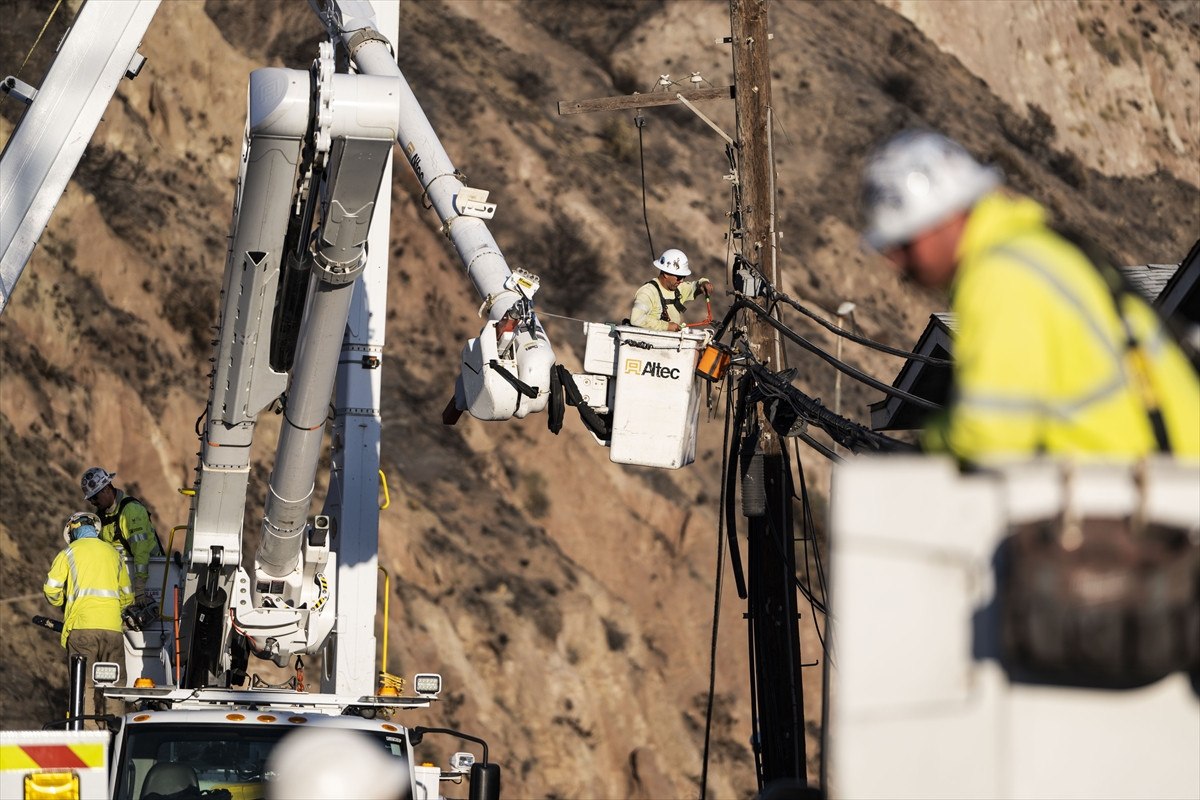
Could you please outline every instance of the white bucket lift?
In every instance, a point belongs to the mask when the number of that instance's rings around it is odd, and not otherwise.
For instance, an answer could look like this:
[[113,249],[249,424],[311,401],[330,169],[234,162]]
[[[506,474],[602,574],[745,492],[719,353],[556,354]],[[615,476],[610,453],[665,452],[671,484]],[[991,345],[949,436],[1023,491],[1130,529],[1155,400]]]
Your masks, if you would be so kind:
[[611,461],[618,463],[675,469],[694,462],[700,401],[700,380],[695,373],[699,356],[711,337],[711,332],[686,330],[677,332],[655,331],[629,326],[600,323],[584,323],[585,342],[584,373],[572,375],[586,402],[601,415],[611,414],[609,447]]

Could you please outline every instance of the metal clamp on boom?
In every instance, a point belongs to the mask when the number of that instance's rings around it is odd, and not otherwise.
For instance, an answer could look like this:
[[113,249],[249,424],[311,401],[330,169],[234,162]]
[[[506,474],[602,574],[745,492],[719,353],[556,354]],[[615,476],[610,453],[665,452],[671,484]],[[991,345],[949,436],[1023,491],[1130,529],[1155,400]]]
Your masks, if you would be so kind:
[[359,251],[354,258],[344,262],[335,261],[319,250],[313,254],[313,262],[321,271],[323,280],[332,285],[342,285],[353,282],[364,269],[366,262],[364,251]]
[[492,219],[497,208],[496,204],[486,202],[490,191],[463,186],[454,196],[453,201],[454,208],[458,215],[488,220]]

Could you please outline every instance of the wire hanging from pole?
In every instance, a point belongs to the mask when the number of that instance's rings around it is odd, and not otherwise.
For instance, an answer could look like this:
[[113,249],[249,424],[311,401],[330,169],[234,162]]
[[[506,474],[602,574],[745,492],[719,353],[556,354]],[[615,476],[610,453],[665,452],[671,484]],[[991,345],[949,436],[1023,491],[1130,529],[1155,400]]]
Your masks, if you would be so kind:
[[652,262],[656,257],[656,251],[654,247],[648,219],[648,215],[646,195],[646,178],[644,160],[643,131],[646,121],[639,110],[634,119],[634,123],[638,130],[639,158],[641,177],[641,193],[644,222],[650,251],[650,258]]

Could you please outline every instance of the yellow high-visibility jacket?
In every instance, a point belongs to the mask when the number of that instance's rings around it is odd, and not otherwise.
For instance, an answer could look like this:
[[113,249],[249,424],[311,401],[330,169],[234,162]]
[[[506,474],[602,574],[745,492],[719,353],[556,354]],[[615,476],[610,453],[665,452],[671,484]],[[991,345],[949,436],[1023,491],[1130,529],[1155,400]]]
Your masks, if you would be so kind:
[[122,491],[114,488],[114,503],[110,508],[101,512],[102,522],[101,538],[123,552],[127,549],[134,562],[135,577],[144,579],[148,578],[149,558],[153,555],[162,555],[162,550],[147,510],[140,501],[133,500],[122,507],[122,501],[128,496]]
[[[958,328],[954,343],[954,393],[949,411],[926,428],[923,442],[929,450],[948,450],[968,461],[1044,453],[1094,459],[1132,459],[1157,451],[1156,442],[1112,294],[1086,255],[1047,227],[1044,209],[1031,200],[997,192],[983,198],[970,213],[957,252],[959,266],[950,293]],[[1200,379],[1150,307],[1138,297],[1122,296],[1123,312],[1147,356],[1150,393],[1161,409],[1173,454],[1185,457],[1200,458]]]
[[[669,322],[683,326],[681,307],[696,298],[701,283],[708,282],[706,278],[681,282],[676,290],[667,290],[663,288],[656,277],[641,286],[636,293],[630,316],[630,325],[653,330],[667,331]],[[668,320],[662,320],[664,302]]]
[[65,649],[69,633],[75,629],[108,630],[120,632],[122,628],[121,611],[134,601],[128,572],[123,559],[112,545],[98,538],[86,538],[73,541],[57,555],[48,574],[43,590],[45,597],[53,606],[64,606],[64,624],[60,642]]

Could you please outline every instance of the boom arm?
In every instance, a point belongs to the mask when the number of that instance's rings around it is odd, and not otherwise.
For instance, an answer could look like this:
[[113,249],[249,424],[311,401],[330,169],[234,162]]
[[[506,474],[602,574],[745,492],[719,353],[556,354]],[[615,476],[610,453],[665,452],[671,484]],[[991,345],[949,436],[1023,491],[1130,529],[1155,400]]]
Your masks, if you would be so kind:
[[[555,362],[554,351],[529,302],[537,284],[513,273],[485,223],[495,212],[495,206],[486,202],[487,192],[465,186],[387,46],[374,25],[372,6],[365,0],[342,0],[320,7],[316,0],[309,0],[328,26],[331,37],[341,39],[360,73],[391,77],[398,81],[399,141],[407,160],[481,298],[491,321],[511,316],[517,325],[506,345],[517,363],[517,376],[536,391],[536,396],[514,395],[506,383],[503,389],[513,402],[469,403],[460,377],[455,400],[459,410],[487,408],[486,419],[520,418],[544,410],[549,398],[550,372]],[[485,325],[485,335],[496,335]]]
[[[323,433],[355,285],[364,268],[367,235],[397,130],[394,79],[334,73],[332,47],[326,44],[311,73],[269,68],[251,74],[246,142],[226,271],[222,321],[186,554],[191,567],[185,589],[189,687],[230,681],[244,668],[238,663],[247,651],[285,663],[289,656],[319,649],[334,624],[336,581],[328,521],[308,519]],[[278,401],[283,420],[253,576],[242,566],[241,535],[255,421],[259,413]],[[289,292],[299,295],[301,303],[289,302]]]
[[[517,373],[531,389],[506,415],[522,417],[545,408],[554,354],[529,302],[537,281],[514,277],[484,221],[494,210],[483,192],[465,186],[400,71],[369,3],[347,0],[313,6],[355,66],[358,74],[334,73],[329,45],[310,73],[277,69],[256,71],[251,78],[246,144],[226,270],[221,329],[186,555],[190,566],[185,592],[186,685],[193,687],[239,681],[248,652],[284,665],[291,656],[321,650],[338,619],[335,669],[347,667],[342,651],[363,653],[357,638],[373,640],[373,632],[352,630],[351,614],[339,612],[339,555],[349,554],[357,583],[370,562],[373,583],[376,512],[365,513],[363,485],[374,487],[378,463],[378,372],[370,373],[370,355],[354,364],[363,316],[347,331],[348,314],[357,291],[367,309],[383,301],[381,288],[360,284],[368,229],[394,142],[398,140],[493,320],[512,318],[508,348],[519,355]],[[250,451],[256,415],[276,403],[283,420],[253,572],[244,569],[240,534],[250,471]],[[309,516],[324,427],[341,361],[335,417],[335,459],[324,516]],[[376,433],[349,443],[348,416],[365,412]],[[369,385],[375,407],[363,409],[355,385]],[[368,599],[355,595],[360,618]],[[371,555],[359,541],[360,533],[370,539]],[[358,498],[354,508],[347,507],[346,492]]]
[[10,75],[0,86],[12,96],[24,89],[24,98],[31,106],[0,156],[0,314],[6,307],[12,292],[122,77],[135,78],[144,60],[136,51],[161,0],[129,0],[125,2],[85,3],[73,27],[86,35],[67,36],[40,90],[32,90]]

